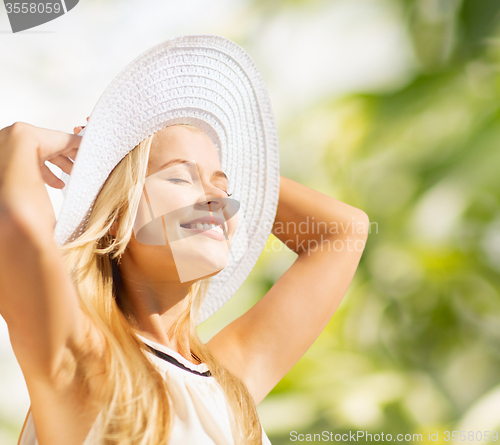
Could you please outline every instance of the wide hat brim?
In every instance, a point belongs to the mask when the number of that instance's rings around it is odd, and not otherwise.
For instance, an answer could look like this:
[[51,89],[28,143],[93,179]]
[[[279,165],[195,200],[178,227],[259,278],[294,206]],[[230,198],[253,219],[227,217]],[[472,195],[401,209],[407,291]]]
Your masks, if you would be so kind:
[[133,61],[111,82],[98,101],[89,119],[69,181],[64,189],[65,198],[55,226],[54,239],[59,246],[78,238],[84,231],[97,195],[111,172],[123,157],[147,137],[168,126],[178,124],[193,124],[210,136],[217,150],[222,167],[228,176],[230,192],[240,204],[238,228],[231,244],[227,267],[211,279],[208,292],[199,313],[198,324],[205,320],[227,302],[248,276],[265,246],[275,218],[279,192],[279,161],[278,138],[274,117],[267,89],[258,68],[245,50],[231,40],[215,35],[187,35],[170,39],[148,50]]

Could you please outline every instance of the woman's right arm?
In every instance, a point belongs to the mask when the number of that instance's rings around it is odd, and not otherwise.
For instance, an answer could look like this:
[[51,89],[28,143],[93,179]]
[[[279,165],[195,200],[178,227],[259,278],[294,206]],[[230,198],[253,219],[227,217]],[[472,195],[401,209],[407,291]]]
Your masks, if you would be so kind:
[[64,265],[62,255],[53,239],[55,217],[45,184],[60,188],[65,185],[50,172],[44,162],[49,160],[69,172],[72,164],[70,156],[75,157],[81,137],[60,132],[42,129],[27,124],[17,123],[0,131],[0,313],[7,323],[12,346],[29,387],[35,382],[64,384],[64,379],[72,377],[61,372],[66,369],[72,369],[68,362],[72,360],[74,348],[79,346],[89,326],[80,308],[76,290]]

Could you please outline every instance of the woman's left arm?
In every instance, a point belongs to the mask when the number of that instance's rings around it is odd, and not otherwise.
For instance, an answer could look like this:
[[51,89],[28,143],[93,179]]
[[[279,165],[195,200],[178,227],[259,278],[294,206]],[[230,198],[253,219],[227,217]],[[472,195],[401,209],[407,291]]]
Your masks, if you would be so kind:
[[257,404],[263,399],[310,347],[328,323],[346,292],[356,270],[364,248],[368,233],[369,219],[363,211],[281,176],[279,201],[272,233],[298,255],[297,259],[255,306],[231,323],[209,341],[207,345],[216,358],[230,371],[244,381]]

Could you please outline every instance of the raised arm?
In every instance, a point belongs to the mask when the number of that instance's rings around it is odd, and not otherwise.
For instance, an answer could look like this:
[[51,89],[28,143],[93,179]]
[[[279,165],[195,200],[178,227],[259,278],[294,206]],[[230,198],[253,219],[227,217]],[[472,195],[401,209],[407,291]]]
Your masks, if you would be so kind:
[[207,345],[222,364],[246,383],[256,403],[260,402],[309,348],[328,323],[346,292],[356,270],[363,251],[368,232],[369,220],[363,211],[311,189],[287,178],[281,176],[279,203],[272,233],[299,255],[294,263],[257,304],[211,339]]
[[17,123],[0,131],[0,313],[8,325],[11,343],[28,385],[36,381],[48,381],[55,378],[75,340],[81,338],[83,323],[75,288],[64,266],[62,256],[53,239],[55,219],[52,207],[44,182],[53,187],[61,188],[65,184],[50,172],[44,161],[49,160],[69,173],[80,142],[80,137],[60,132],[42,129],[23,123]]

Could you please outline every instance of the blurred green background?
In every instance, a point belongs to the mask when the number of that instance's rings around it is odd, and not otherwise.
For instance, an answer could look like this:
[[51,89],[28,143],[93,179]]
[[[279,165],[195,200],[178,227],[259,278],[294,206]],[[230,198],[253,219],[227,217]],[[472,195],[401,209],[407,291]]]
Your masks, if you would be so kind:
[[[423,433],[423,441],[428,444],[428,432],[441,431],[439,443],[445,443],[443,431],[500,431],[500,112],[500,0],[416,0],[394,3],[411,38],[416,64],[414,77],[403,86],[374,94],[351,93],[330,98],[327,94],[279,124],[283,175],[365,210],[372,222],[369,240],[353,282],[335,316],[313,346],[258,408],[264,425],[273,444],[290,444],[290,431],[305,433],[364,431],[375,433]],[[219,313],[200,327],[200,334],[210,337],[213,327],[240,314],[267,291],[296,257],[289,251],[273,252],[269,243],[252,274],[236,296]],[[301,11],[317,1],[256,1],[253,6],[263,14],[273,14],[285,7]]]
[[[105,86],[133,56],[175,33],[214,32],[230,37],[250,52],[268,83],[279,129],[281,174],[366,211],[371,221],[371,232],[358,271],[339,309],[317,341],[258,408],[263,426],[274,445],[291,444],[290,432],[307,433],[363,431],[396,435],[422,433],[423,443],[447,443],[443,431],[500,431],[500,104],[500,0],[248,0],[218,1],[199,8],[169,1],[169,13],[157,19],[143,12],[144,3],[133,0],[85,0],[66,17],[45,27],[60,27],[57,34],[13,36],[11,46],[0,41],[0,93],[9,107],[0,107],[0,127],[18,120],[69,131],[86,117]],[[296,258],[291,251],[272,249],[273,237],[240,291],[214,316],[198,328],[205,341],[261,298]],[[29,403],[21,397],[22,377],[8,344],[4,342],[0,363],[0,444],[15,444]],[[383,57],[377,42],[380,36],[391,50]],[[428,432],[440,431],[439,442],[428,441]],[[61,52],[44,52],[47,39]],[[484,440],[470,440],[467,432],[467,443],[488,443]]]

